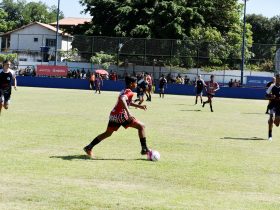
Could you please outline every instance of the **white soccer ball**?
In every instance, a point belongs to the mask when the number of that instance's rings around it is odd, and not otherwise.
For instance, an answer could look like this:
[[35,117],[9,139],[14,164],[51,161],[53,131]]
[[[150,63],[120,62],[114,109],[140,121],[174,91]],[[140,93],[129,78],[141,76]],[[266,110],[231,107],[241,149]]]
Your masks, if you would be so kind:
[[150,150],[152,151],[148,152],[147,157],[148,155],[148,160],[155,161],[159,161],[160,159],[160,153],[159,152],[155,150]]

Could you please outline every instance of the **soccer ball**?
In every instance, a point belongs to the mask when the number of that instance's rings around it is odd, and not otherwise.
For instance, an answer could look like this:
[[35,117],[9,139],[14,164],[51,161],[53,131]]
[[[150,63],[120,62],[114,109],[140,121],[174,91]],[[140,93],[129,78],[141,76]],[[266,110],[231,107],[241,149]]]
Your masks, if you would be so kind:
[[156,161],[160,160],[160,153],[158,151],[154,150],[150,150],[147,154],[147,159],[152,161]]

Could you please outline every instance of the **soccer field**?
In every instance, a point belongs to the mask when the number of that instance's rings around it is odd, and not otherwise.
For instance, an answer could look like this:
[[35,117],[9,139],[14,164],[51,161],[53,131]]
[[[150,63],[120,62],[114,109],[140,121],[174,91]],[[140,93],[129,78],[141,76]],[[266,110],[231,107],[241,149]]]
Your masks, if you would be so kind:
[[136,130],[131,128],[126,130],[122,128],[93,149],[95,159],[88,159],[82,149],[87,144],[97,135],[105,130],[110,112],[117,100],[118,92],[103,92],[99,94],[84,90],[55,89],[20,87],[18,91],[13,92],[11,105],[8,111],[3,110],[0,119],[0,209],[8,210],[13,209],[68,210],[109,209],[195,209],[203,210],[212,209],[248,209],[257,210],[280,209],[280,128],[274,127],[272,142],[267,141],[267,120],[269,116],[265,114],[267,100],[253,100],[214,98],[213,108],[214,112],[210,112],[209,106],[194,105],[194,96],[165,95],[164,100],[154,94],[151,102],[146,102],[148,111],[131,108],[131,112],[141,121],[145,123],[148,146],[161,152],[161,159],[157,162],[147,161],[145,157],[140,155],[140,144]]

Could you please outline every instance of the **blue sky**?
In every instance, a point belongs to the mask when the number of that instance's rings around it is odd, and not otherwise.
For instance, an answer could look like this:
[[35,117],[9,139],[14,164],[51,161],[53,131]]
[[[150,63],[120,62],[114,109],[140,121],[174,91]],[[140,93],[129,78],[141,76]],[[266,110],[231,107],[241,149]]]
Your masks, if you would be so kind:
[[[261,14],[266,17],[272,17],[278,15],[280,15],[280,0],[247,0],[247,14],[251,14],[253,13],[257,14]],[[79,0],[60,0],[60,8],[63,12],[65,17],[90,17],[90,15],[88,14],[80,14],[80,13],[83,9],[83,7],[79,4]],[[53,5],[57,5],[58,0],[27,0],[27,2],[31,2],[31,1],[35,2],[39,2],[40,1],[45,3],[50,6]],[[243,0],[239,0],[239,2],[244,2]]]
[[[60,0],[60,10],[63,12],[65,17],[92,17],[88,14],[80,14],[81,10],[82,12],[84,8],[80,5],[79,0]],[[48,6],[52,6],[53,5],[57,6],[58,2],[58,0],[27,0],[27,2],[38,2],[40,1],[47,4]]]
[[[257,14],[262,14],[263,16],[271,18],[272,17],[278,15],[280,16],[280,0],[247,0],[247,13],[250,14],[254,13]],[[239,2],[245,2],[240,0]]]

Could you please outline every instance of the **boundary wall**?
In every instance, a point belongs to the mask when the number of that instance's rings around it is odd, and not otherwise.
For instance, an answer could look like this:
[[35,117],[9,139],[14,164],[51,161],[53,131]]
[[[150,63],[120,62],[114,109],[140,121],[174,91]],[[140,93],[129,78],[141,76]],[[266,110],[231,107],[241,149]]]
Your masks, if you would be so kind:
[[[89,81],[87,80],[78,79],[58,78],[40,77],[18,76],[17,78],[18,86],[37,87],[53,88],[76,89],[80,89],[89,90]],[[232,88],[226,87],[220,87],[220,90],[217,92],[216,97],[234,98],[255,99],[264,99],[265,93],[265,88],[245,88],[235,87],[237,88],[231,87]],[[194,86],[178,84],[167,84],[167,88],[165,90],[165,94],[184,95],[195,95],[195,90]],[[108,80],[103,80],[103,87],[101,87],[101,90],[106,91],[119,91],[123,89],[125,85],[123,80],[114,81]],[[156,83],[155,93],[158,93],[159,89]]]

